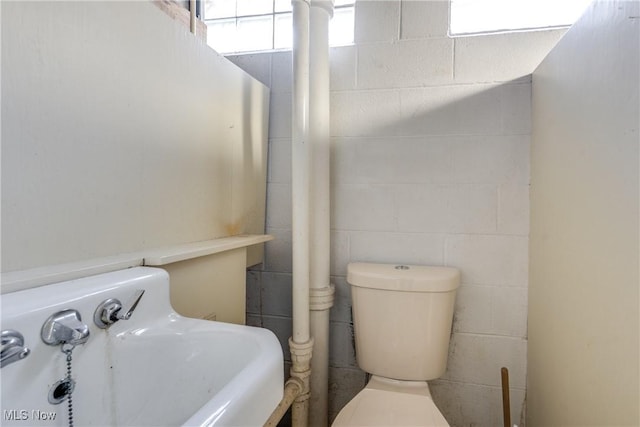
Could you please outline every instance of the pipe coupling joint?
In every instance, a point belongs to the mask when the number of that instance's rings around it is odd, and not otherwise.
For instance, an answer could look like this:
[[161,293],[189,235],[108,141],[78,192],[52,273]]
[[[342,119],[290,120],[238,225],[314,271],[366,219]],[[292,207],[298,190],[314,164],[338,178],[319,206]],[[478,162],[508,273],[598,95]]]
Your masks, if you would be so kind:
[[299,403],[309,399],[310,391],[310,384],[311,368],[310,364],[313,346],[313,338],[310,338],[306,343],[295,343],[291,337],[289,343],[291,354],[292,366],[290,370],[290,377],[301,384],[301,389],[295,401]]
[[300,386],[300,392],[297,394],[301,395],[306,394],[310,392],[310,382],[311,370],[297,371],[292,367],[290,370],[290,380],[295,379]]
[[291,338],[289,338],[289,346],[291,354],[292,368],[291,367],[292,372],[301,373],[310,370],[310,364],[314,342],[313,338],[310,338],[307,342],[303,343],[297,343]]
[[309,298],[310,310],[315,311],[320,311],[329,310],[333,305],[334,301],[335,287],[333,284],[329,284],[329,285],[323,288],[310,288],[310,294]]
[[304,389],[304,381],[298,377],[296,376],[290,376],[285,383],[285,387],[286,389],[289,385],[298,389],[293,393],[297,396],[303,393]]

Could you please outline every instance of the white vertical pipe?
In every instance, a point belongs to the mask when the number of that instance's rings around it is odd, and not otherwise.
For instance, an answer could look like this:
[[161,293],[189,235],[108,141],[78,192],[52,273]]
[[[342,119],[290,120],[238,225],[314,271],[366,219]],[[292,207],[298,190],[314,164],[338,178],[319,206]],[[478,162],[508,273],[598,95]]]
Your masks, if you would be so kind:
[[312,161],[311,190],[312,194],[311,205],[312,228],[311,233],[311,287],[322,288],[328,286],[330,279],[330,125],[330,93],[329,44],[328,33],[329,23],[332,13],[332,1],[312,0],[310,13],[310,136],[312,151]]
[[292,263],[293,334],[289,342],[292,362],[291,377],[299,379],[303,385],[303,389],[292,405],[292,427],[307,427],[309,418],[310,378],[310,364],[313,346],[313,340],[310,333],[310,314],[309,310],[310,250],[309,232],[310,218],[310,200],[309,196],[310,184],[309,104],[309,0],[292,0],[293,18],[293,47],[292,51],[293,73],[292,104]]
[[320,427],[328,426],[329,324],[330,309],[333,304],[333,289],[330,283],[330,104],[329,29],[329,22],[333,14],[333,2],[329,0],[311,0],[310,17],[310,114],[311,168],[311,216],[310,248],[311,261],[310,266],[311,308],[310,319],[311,335],[314,340],[313,357],[311,361],[310,395],[310,425]]
[[293,73],[292,105],[292,226],[293,324],[293,342],[298,343],[304,343],[309,341],[309,217],[310,206],[309,195],[309,92],[309,4],[307,0],[293,0],[293,47],[292,51]]

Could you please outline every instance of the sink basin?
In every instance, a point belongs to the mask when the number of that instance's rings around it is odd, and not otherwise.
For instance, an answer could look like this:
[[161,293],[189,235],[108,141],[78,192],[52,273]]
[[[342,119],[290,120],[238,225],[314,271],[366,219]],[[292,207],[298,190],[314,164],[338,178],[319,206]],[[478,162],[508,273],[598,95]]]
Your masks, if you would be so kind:
[[[282,398],[283,390],[283,355],[278,340],[270,331],[264,329],[182,317],[173,311],[169,302],[169,278],[164,270],[144,266],[2,295],[2,330],[14,329],[24,335],[24,344],[31,350],[29,356],[2,367],[2,426],[68,426],[68,401],[51,404],[48,396],[55,391],[56,383],[65,378],[67,372],[66,357],[58,346],[44,344],[40,336],[42,325],[49,316],[63,309],[76,309],[89,327],[90,335],[86,343],[76,346],[72,352],[72,377],[76,384],[72,395],[74,423],[79,426],[262,426]],[[145,289],[144,295],[128,320],[120,320],[105,329],[98,328],[93,321],[95,308],[105,299],[116,298],[125,303],[139,289]]]

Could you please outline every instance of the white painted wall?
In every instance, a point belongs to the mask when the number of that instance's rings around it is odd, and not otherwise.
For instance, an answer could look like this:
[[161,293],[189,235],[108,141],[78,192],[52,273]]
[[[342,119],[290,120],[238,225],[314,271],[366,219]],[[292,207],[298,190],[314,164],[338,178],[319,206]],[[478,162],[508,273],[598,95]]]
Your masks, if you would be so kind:
[[529,314],[528,424],[534,426],[599,425],[640,426],[639,359],[639,258],[639,206],[640,36],[640,5],[637,1],[597,0],[533,73],[533,116]]
[[150,2],[2,2],[2,272],[13,271],[207,239],[241,233],[262,233],[264,229],[267,124],[269,95],[268,89],[206,46]]
[[[435,400],[452,426],[501,426],[500,367],[511,369],[513,419],[518,423],[526,386],[529,203],[530,93],[530,74],[562,35],[562,30],[449,39],[447,1],[357,1],[354,46],[331,49],[332,223],[332,277],[338,295],[331,315],[330,394],[331,419],[365,384],[365,374],[357,368],[353,346],[349,289],[345,279],[347,262],[356,261],[450,265],[462,269],[463,283],[458,296],[448,370],[443,378],[431,383]],[[271,88],[271,107],[267,218],[267,231],[278,238],[266,245],[266,260],[261,270],[250,271],[248,278],[248,322],[274,329],[286,348],[286,340],[291,334],[291,202],[290,149],[291,127],[291,58],[289,52],[238,55],[230,59]]]

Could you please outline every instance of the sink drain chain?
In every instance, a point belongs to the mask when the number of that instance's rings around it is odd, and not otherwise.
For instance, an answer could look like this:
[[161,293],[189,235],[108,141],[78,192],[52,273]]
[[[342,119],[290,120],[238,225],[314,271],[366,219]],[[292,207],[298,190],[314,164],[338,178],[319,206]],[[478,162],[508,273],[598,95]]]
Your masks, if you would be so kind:
[[74,386],[74,382],[71,375],[72,371],[72,352],[75,346],[69,346],[63,345],[62,350],[66,355],[67,374],[65,380],[70,386],[67,387],[66,392],[68,407],[68,427],[74,427],[73,418],[73,411],[72,394]]
[[60,404],[66,400],[68,404],[68,427],[74,427],[73,414],[73,407],[72,396],[75,386],[75,382],[72,378],[72,352],[75,346],[66,343],[62,345],[61,351],[66,355],[66,376],[62,379],[56,382],[49,390],[48,399],[49,403],[56,405]]

